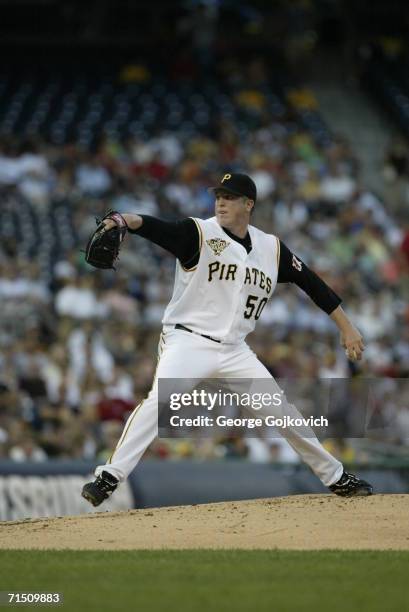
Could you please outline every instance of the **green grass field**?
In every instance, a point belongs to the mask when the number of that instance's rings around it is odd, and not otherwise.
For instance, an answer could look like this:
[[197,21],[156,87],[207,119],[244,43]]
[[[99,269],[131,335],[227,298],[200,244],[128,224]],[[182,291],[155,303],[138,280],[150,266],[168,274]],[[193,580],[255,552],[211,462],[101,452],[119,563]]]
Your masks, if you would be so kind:
[[61,591],[65,597],[61,609],[80,612],[85,611],[124,610],[180,612],[243,611],[257,612],[262,611],[328,610],[332,612],[361,610],[370,611],[403,611],[409,609],[408,569],[409,552],[340,552],[226,551],[183,551],[82,551],[0,551],[0,591],[50,592]]

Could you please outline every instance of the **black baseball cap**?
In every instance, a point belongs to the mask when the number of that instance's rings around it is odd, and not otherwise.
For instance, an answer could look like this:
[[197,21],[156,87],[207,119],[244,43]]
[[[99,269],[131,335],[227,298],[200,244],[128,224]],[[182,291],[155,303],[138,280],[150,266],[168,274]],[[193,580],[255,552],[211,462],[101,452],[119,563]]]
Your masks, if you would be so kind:
[[257,189],[255,183],[248,175],[239,173],[226,173],[221,179],[220,184],[215,187],[209,188],[209,191],[214,192],[220,190],[222,190],[235,195],[244,196],[256,202],[257,194]]

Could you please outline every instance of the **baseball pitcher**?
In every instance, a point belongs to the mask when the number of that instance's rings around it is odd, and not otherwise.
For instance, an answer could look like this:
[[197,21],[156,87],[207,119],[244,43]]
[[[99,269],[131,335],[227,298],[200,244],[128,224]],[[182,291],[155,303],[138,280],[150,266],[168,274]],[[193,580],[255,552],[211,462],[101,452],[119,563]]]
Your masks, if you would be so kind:
[[[158,434],[158,378],[204,379],[215,378],[267,378],[274,382],[271,375],[246,343],[246,336],[253,331],[267,301],[271,298],[277,283],[295,283],[309,295],[314,302],[330,316],[339,329],[341,342],[351,360],[360,360],[364,349],[362,337],[343,311],[340,297],[274,235],[265,233],[250,224],[250,217],[257,198],[256,186],[248,175],[228,172],[212,190],[215,197],[215,216],[208,219],[188,218],[178,222],[168,222],[145,215],[110,213],[101,221],[87,248],[86,261],[97,267],[112,268],[126,231],[146,238],[166,249],[176,257],[176,270],[173,294],[164,314],[158,350],[158,364],[151,390],[129,417],[115,449],[106,464],[98,466],[95,471],[96,479],[83,487],[82,495],[94,506],[100,505],[134,469],[146,449]],[[282,434],[323,483],[335,494],[345,496],[372,494],[372,485],[345,471],[341,463],[324,449],[312,431],[305,437],[295,428],[288,427]]]

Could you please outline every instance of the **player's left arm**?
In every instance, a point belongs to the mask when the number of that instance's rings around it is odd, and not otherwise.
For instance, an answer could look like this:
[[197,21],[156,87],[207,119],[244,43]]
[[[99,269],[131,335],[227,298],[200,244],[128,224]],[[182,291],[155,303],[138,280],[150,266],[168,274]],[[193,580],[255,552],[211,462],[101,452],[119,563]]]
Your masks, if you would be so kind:
[[360,360],[364,349],[363,339],[361,334],[348,318],[341,305],[342,300],[323,280],[300,259],[292,253],[284,243],[280,240],[280,256],[277,283],[294,283],[304,291],[314,302],[319,307],[329,315],[336,324],[340,332],[340,337],[341,345],[346,349],[346,353],[349,359],[354,360]]

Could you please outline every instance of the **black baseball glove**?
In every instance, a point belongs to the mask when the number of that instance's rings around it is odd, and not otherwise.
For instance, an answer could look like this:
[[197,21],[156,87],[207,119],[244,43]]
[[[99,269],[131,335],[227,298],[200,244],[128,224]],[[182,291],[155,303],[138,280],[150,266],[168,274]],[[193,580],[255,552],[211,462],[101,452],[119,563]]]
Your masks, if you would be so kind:
[[[88,241],[85,258],[88,263],[97,268],[106,269],[115,269],[113,264],[118,257],[120,249],[128,228],[126,221],[120,213],[115,211],[110,211],[101,219],[96,218],[97,226],[95,231]],[[116,225],[107,230],[104,221],[110,218]]]

